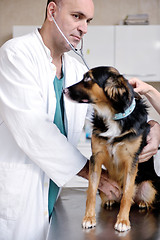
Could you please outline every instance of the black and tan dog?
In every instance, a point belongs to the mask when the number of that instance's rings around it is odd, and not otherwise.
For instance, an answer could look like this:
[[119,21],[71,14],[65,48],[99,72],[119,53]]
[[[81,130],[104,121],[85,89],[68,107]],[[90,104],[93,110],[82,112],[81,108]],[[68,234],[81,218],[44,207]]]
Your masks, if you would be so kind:
[[104,165],[107,169],[109,178],[117,182],[122,190],[122,195],[121,199],[116,199],[116,197],[108,198],[104,193],[100,192],[103,206],[107,205],[111,205],[115,202],[120,202],[120,209],[115,226],[115,229],[119,231],[126,231],[130,229],[129,212],[133,201],[137,203],[141,208],[151,206],[155,200],[156,194],[156,190],[151,181],[146,181],[140,182],[137,186],[135,183],[138,167],[138,157],[146,143],[146,138],[150,128],[147,122],[147,108],[142,99],[136,98],[132,87],[124,77],[113,67],[100,67],[89,70],[84,76],[82,81],[64,90],[65,95],[76,102],[83,103],[91,103],[94,109],[92,140],[92,156],[90,160],[89,173],[89,185],[87,193],[86,211],[82,225],[85,229],[96,226],[95,211],[96,194],[101,173],[102,165]]

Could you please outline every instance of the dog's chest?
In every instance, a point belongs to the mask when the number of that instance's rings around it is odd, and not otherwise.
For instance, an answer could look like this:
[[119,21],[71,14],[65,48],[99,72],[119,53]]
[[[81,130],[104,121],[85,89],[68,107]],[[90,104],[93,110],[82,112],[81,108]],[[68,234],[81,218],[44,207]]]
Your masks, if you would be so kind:
[[106,145],[109,156],[109,158],[106,162],[106,167],[108,170],[109,175],[111,178],[112,179],[120,183],[121,184],[123,180],[124,172],[124,163],[121,158],[119,154],[119,149],[123,149],[124,145],[124,143],[122,142],[120,142],[114,145],[114,146],[110,144]]
[[118,125],[115,123],[110,122],[109,124],[108,122],[108,127],[107,131],[103,132],[98,135],[101,137],[105,137],[109,139],[109,141],[112,141],[113,138],[120,135],[121,131]]
[[[121,134],[121,130],[119,125],[118,122],[112,119],[112,114],[111,116],[110,112],[104,113],[100,112],[100,114],[95,114],[93,121],[93,128],[95,132],[96,132],[99,137],[103,137],[107,139],[110,143],[113,139]],[[108,116],[107,118],[105,117]]]
[[119,143],[112,145],[113,144],[108,144],[106,145],[108,153],[110,157],[111,161],[110,163],[113,165],[116,165],[117,166],[121,164],[119,154],[118,154],[120,147],[123,148],[124,144],[123,142],[119,142]]
[[108,138],[108,142],[111,142],[113,139],[121,134],[121,131],[119,126],[117,122],[115,121],[111,121],[113,120],[109,121],[108,121],[105,123],[106,127],[106,131],[100,133],[99,136],[102,137]]

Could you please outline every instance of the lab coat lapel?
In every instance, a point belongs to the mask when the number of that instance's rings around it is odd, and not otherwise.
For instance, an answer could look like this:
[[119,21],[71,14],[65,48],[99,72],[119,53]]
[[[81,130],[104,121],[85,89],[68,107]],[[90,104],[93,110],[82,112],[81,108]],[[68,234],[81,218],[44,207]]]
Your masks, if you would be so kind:
[[[68,138],[69,140],[70,138],[70,133],[72,132],[74,124],[74,119],[75,107],[75,103],[70,100],[64,95],[64,99],[65,113],[65,126]],[[76,72],[73,68],[73,62],[72,64],[69,60],[68,62],[67,56],[64,56],[63,61],[64,71],[65,79],[64,88],[69,86],[75,83],[76,81]]]
[[[65,114],[65,126],[68,138],[69,141],[72,142],[72,136],[74,131],[81,131],[83,126],[83,120],[87,110],[87,105],[85,106],[81,104],[76,103],[66,98],[66,96],[64,96]],[[64,73],[65,77],[65,82],[64,87],[69,87],[69,86],[74,84],[82,79],[84,73],[86,68],[81,65],[79,65],[75,59],[65,54],[63,58]],[[78,107],[76,106],[79,105]]]
[[48,92],[47,97],[48,107],[47,111],[49,116],[50,121],[53,121],[56,107],[56,99],[54,87],[53,83],[56,73],[56,67],[52,64],[50,68],[51,74],[48,75],[50,76],[48,80],[49,81],[48,84],[48,90],[47,90]]

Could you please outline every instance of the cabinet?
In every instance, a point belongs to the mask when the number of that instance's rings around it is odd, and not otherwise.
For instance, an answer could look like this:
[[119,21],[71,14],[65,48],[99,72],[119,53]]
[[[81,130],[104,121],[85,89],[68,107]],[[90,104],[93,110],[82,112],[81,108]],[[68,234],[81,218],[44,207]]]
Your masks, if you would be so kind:
[[[113,66],[114,64],[114,26],[90,26],[89,25],[87,34],[84,36],[83,43],[83,51],[84,57],[89,67],[90,68],[91,68],[104,65],[105,66]],[[73,56],[82,62],[81,58],[78,56],[72,51],[68,53],[72,56]],[[80,47],[80,43],[77,47],[79,49]]]
[[89,63],[89,67],[93,68],[93,67],[105,65],[112,66],[114,65],[114,26],[89,26],[88,29],[88,33],[85,35],[84,40],[84,50],[86,61]]
[[84,49],[84,55],[90,67],[93,67],[101,65],[111,65],[117,68],[121,74],[123,74],[128,78],[134,77],[138,77],[143,80],[152,82],[156,81],[160,81],[160,25],[147,25],[143,26],[88,26],[88,32],[84,39],[85,46]]
[[139,77],[141,80],[153,82],[154,81],[160,81],[160,26],[156,25],[156,26],[147,25],[149,26],[115,26],[115,66],[121,73],[126,75],[127,78],[134,77]]
[[[102,26],[88,26],[88,32],[84,38],[84,56],[90,68],[103,65],[110,66],[114,66],[123,74],[128,78],[136,76],[143,80],[152,82],[156,81],[160,81],[160,25],[122,26]],[[13,36],[15,37],[29,32],[33,30],[37,26],[13,26]],[[80,57],[76,55],[72,50],[69,54],[75,57],[81,61]]]

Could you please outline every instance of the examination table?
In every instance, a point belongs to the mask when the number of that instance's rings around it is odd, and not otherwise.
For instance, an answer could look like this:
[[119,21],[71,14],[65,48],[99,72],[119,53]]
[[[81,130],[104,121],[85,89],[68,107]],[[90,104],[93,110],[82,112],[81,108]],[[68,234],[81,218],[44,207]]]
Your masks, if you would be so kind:
[[116,217],[120,206],[113,206],[112,209],[103,209],[101,206],[101,201],[99,196],[97,193],[96,202],[96,216],[97,226],[92,229],[82,229],[81,224],[85,212],[86,198],[86,188],[63,188],[59,198],[56,204],[51,221],[49,233],[47,240],[106,240],[104,239],[113,240],[160,240],[160,210],[159,208],[148,211],[144,210],[140,210],[136,207],[132,207],[130,212],[131,230],[124,232],[120,233],[114,230],[114,225],[116,221]]

